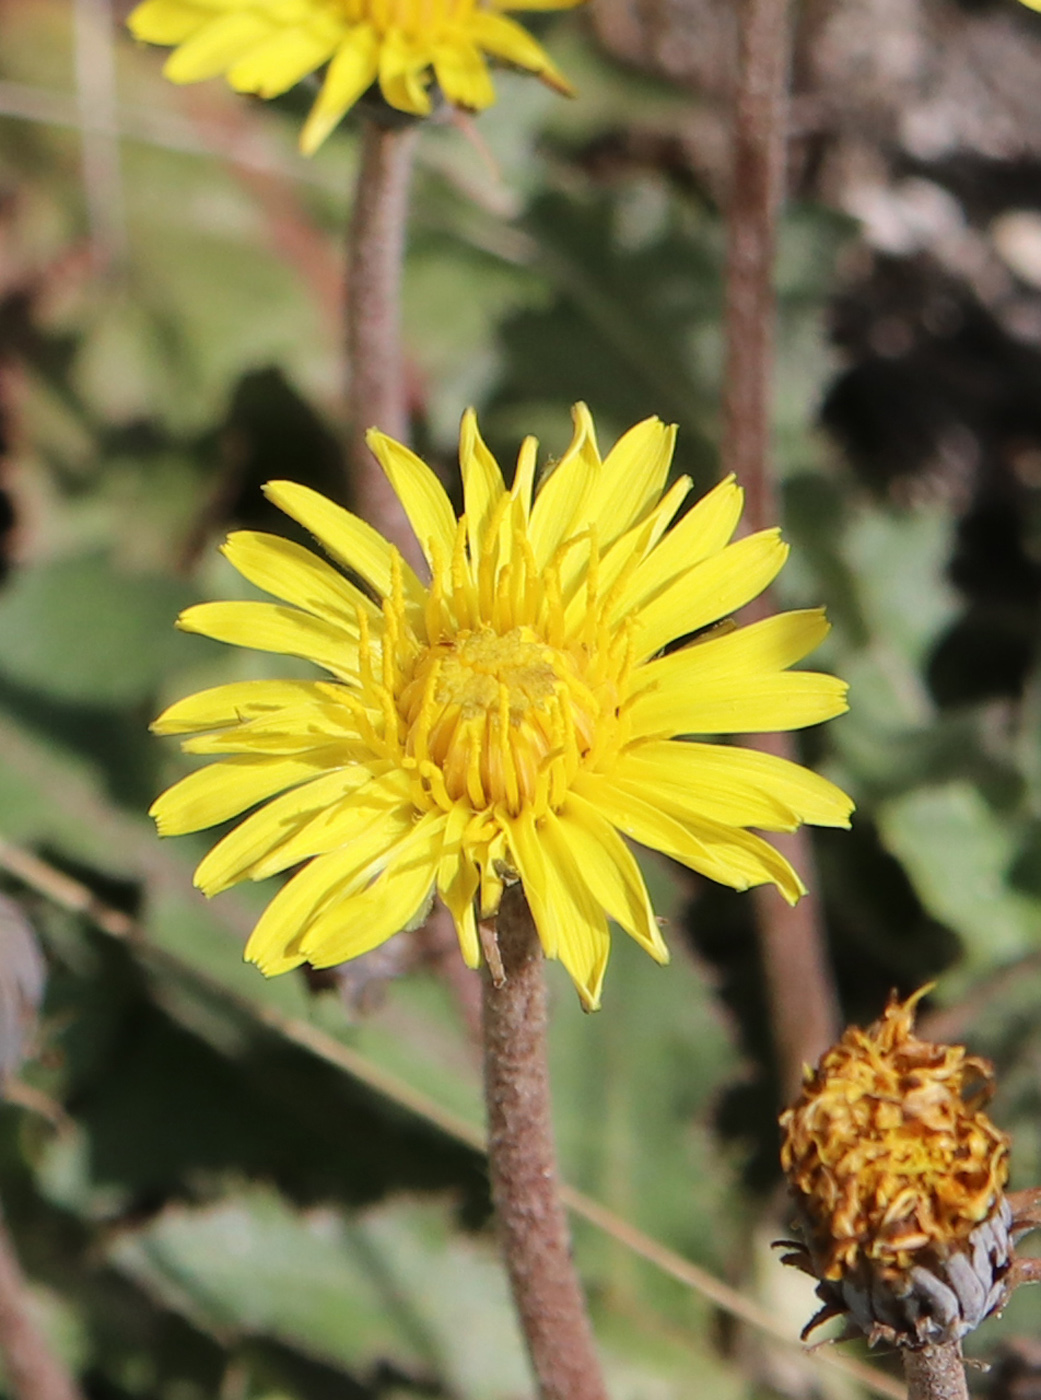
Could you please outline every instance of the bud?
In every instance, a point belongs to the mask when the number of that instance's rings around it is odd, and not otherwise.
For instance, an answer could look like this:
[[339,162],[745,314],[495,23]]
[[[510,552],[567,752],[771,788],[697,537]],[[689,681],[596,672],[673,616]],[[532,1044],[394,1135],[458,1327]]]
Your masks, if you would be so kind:
[[912,1030],[916,1005],[929,988],[923,988],[903,1004],[892,998],[882,1018],[866,1030],[851,1027],[807,1076],[798,1102],[782,1115],[782,1161],[796,1205],[800,1241],[784,1259],[816,1277],[823,1306],[804,1331],[804,1336],[828,1317],[845,1314],[870,1339],[915,1349],[958,1340],[1006,1301],[1012,1262],[1012,1212],[1005,1196],[1009,1140],[982,1111],[992,1092],[992,1066],[958,1048],[917,1039]]

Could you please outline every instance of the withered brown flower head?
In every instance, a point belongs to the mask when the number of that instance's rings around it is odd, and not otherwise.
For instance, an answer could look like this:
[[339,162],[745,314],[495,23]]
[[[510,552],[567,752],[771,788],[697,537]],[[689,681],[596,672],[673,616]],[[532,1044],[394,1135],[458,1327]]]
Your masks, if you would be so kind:
[[940,1045],[919,1039],[913,1032],[915,1008],[927,987],[903,1003],[892,1000],[881,1019],[866,1030],[850,1028],[807,1077],[799,1101],[782,1115],[782,1160],[797,1206],[804,1244],[791,1259],[822,1281],[818,1291],[827,1306],[812,1324],[847,1310],[868,1335],[914,1346],[962,1335],[1000,1304],[1009,1257],[1009,1212],[1003,1193],[1008,1175],[1008,1139],[982,1111],[992,1091],[992,1070],[986,1061],[967,1055],[963,1047]]

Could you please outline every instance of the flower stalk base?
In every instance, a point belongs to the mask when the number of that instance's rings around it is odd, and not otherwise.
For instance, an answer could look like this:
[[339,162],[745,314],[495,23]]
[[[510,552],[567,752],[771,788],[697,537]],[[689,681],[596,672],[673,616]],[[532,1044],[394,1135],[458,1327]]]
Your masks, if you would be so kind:
[[568,1224],[559,1196],[551,1120],[546,1045],[547,1012],[542,950],[519,883],[505,889],[498,914],[497,937],[504,978],[498,983],[484,970],[484,1055],[491,1183],[501,1243],[521,1324],[542,1400],[607,1400],[582,1292],[574,1270]]
[[908,1400],[969,1400],[960,1342],[953,1341],[941,1345],[903,1351],[904,1368],[908,1389]]
[[398,441],[408,442],[409,430],[405,371],[401,343],[401,280],[406,234],[409,191],[418,124],[402,126],[366,116],[363,123],[360,160],[348,240],[346,338],[347,342],[349,440],[348,445],[352,496],[356,512],[377,527],[413,567],[425,570],[417,542],[397,495],[366,443],[366,431],[375,426]]

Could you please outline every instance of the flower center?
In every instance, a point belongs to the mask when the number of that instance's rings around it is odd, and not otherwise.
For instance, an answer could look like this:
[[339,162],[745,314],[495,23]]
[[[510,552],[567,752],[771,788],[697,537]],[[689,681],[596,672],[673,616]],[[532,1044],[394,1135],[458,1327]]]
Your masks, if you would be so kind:
[[[445,795],[453,802],[464,798],[478,811],[501,804],[514,814],[528,804],[538,813],[561,803],[569,783],[596,739],[601,705],[583,680],[572,653],[544,643],[530,627],[516,627],[502,634],[484,627],[462,632],[419,653],[410,681],[399,694],[398,709],[406,725],[405,752],[419,764],[421,774],[432,765],[441,775]],[[438,783],[431,788],[436,800]]]
[[372,23],[382,38],[391,30],[396,29],[413,38],[429,38],[442,33],[445,28],[468,17],[473,8],[473,0],[340,0],[345,5],[348,20],[355,24],[365,22]]

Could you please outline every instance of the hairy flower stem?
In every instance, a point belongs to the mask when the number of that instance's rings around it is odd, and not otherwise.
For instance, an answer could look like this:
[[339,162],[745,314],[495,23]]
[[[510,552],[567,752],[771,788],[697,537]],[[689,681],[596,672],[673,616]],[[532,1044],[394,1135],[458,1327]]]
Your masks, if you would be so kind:
[[542,1400],[607,1400],[583,1296],[572,1262],[569,1231],[559,1192],[551,1119],[546,1044],[547,1012],[542,953],[528,906],[518,883],[504,891],[496,931],[504,978],[498,986],[486,970],[484,980],[484,1054],[490,1175],[500,1237],[517,1309]]
[[908,1400],[969,1400],[960,1342],[949,1342],[945,1344],[917,1349],[907,1349],[902,1352],[908,1391]]
[[[770,527],[779,519],[780,504],[772,469],[770,439],[775,307],[773,276],[779,216],[783,196],[792,29],[790,0],[741,0],[741,54],[734,124],[726,283],[726,381],[722,459],[725,472],[735,472],[746,492],[746,520],[750,531]],[[755,891],[757,923],[779,1071],[781,1099],[786,1103],[799,1089],[804,1063],[814,1063],[839,1034],[838,1005],[827,957],[822,913],[815,891],[812,847],[804,828],[775,842],[800,873],[810,892],[792,909],[770,888]],[[749,745],[791,760],[798,757],[789,734],[749,736]],[[760,600],[759,615],[766,615],[765,600]]]
[[347,300],[347,330],[349,443],[348,448],[354,510],[390,540],[423,578],[428,571],[399,500],[365,442],[365,431],[374,426],[401,443],[409,440],[406,382],[401,342],[401,283],[407,222],[408,194],[419,123],[391,127],[370,116],[363,121],[360,163],[348,239]]
[[26,1283],[6,1227],[0,1217],[0,1351],[15,1400],[83,1400],[82,1394],[40,1330],[31,1308]]

